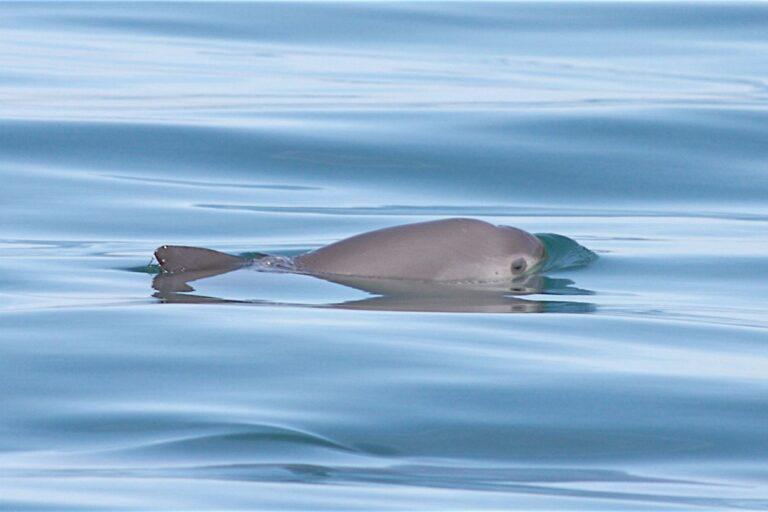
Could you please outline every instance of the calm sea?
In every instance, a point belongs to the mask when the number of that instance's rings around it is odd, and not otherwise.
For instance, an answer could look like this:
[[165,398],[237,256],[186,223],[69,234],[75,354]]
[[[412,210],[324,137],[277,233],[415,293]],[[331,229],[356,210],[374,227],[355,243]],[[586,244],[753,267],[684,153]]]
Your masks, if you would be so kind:
[[[768,509],[768,3],[155,3],[3,2],[0,6],[0,509],[9,510],[677,510]],[[548,273],[532,295],[483,298],[383,297],[305,276],[239,271],[196,282],[172,301],[153,289],[152,249],[164,243],[198,245],[236,253],[259,251],[290,256],[368,229],[453,216],[471,217],[572,238],[601,256],[590,266]]]

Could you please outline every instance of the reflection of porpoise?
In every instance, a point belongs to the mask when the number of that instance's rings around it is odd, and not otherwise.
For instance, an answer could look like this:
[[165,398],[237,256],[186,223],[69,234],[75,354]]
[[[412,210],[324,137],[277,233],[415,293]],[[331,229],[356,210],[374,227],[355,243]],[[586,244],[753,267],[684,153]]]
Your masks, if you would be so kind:
[[188,283],[236,270],[242,266],[222,267],[215,269],[184,271],[173,273],[166,272],[155,275],[152,286],[158,292],[153,295],[166,303],[240,304],[273,306],[278,305],[304,307],[384,311],[490,313],[523,313],[560,312],[583,313],[593,311],[593,305],[587,302],[526,300],[517,296],[535,294],[568,295],[591,295],[590,291],[572,287],[573,281],[566,279],[555,279],[538,275],[532,275],[506,282],[459,284],[443,281],[426,281],[395,279],[376,279],[347,276],[314,275],[324,280],[370,293],[371,297],[349,301],[314,304],[275,302],[263,299],[229,299],[189,293],[195,291]]
[[[354,236],[298,256],[289,263],[294,271],[321,276],[353,276],[371,278],[441,281],[495,281],[515,279],[538,268],[545,257],[544,246],[536,237],[520,229],[504,226],[496,226],[481,220],[454,218],[390,227]],[[175,246],[161,246],[154,254],[163,269],[168,272],[192,271],[222,268],[234,268],[250,263],[248,260],[206,249]]]

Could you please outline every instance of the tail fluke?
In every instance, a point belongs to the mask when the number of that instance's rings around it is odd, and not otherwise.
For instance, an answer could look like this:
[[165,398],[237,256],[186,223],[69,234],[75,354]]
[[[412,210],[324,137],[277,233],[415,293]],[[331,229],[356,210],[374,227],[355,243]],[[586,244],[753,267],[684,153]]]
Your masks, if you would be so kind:
[[249,264],[251,260],[208,249],[195,247],[163,245],[156,250],[154,255],[164,272],[174,273],[205,270],[212,270],[216,269],[229,270]]

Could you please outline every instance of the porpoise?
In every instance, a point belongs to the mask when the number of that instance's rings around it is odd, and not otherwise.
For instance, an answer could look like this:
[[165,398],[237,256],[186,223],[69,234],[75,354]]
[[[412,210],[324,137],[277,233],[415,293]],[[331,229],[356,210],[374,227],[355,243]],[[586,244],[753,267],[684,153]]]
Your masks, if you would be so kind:
[[203,248],[164,245],[155,251],[155,256],[163,270],[170,273],[222,269],[233,269],[260,261],[289,271],[320,276],[348,276],[364,278],[454,282],[480,282],[512,280],[528,275],[540,268],[546,256],[544,245],[536,236],[520,229],[508,226],[497,226],[484,221],[466,218],[446,219],[395,226],[356,235],[289,259],[284,257],[265,255],[261,258],[247,259]]

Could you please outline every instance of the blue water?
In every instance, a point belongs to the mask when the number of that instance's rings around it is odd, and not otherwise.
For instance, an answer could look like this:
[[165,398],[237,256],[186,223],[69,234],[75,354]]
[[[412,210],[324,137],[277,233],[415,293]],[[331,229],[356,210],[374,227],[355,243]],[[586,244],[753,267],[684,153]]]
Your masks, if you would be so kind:
[[[3,3],[0,13],[0,509],[13,510],[425,510],[579,510],[768,509],[768,3],[144,3]],[[164,296],[149,263],[155,246],[170,243],[291,256],[341,238],[379,227],[454,216],[472,217],[572,238],[601,256],[588,267],[551,268],[521,294],[384,296],[306,276],[241,270],[188,283],[192,289]]]

